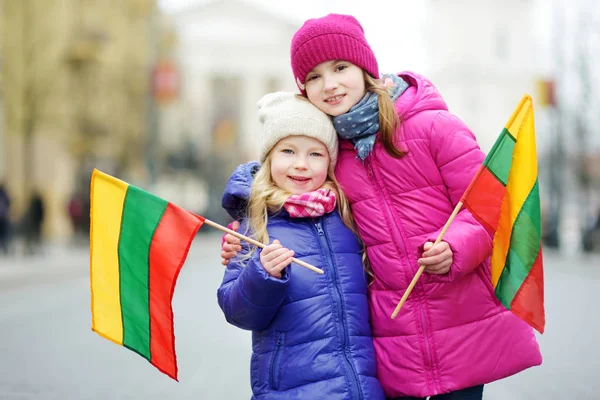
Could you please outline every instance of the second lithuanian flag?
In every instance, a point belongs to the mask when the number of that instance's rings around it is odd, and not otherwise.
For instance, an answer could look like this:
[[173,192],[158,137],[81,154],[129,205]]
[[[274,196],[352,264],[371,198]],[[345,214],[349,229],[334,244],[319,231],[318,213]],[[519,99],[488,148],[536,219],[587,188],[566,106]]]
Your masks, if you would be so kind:
[[164,373],[177,381],[177,367],[173,326],[173,314],[171,304],[177,278],[185,260],[194,236],[203,223],[204,219],[138,188],[95,169],[92,176],[91,188],[90,269],[92,321],[92,330],[102,336],[139,354]]
[[485,226],[494,234],[491,262],[491,277],[497,298],[504,306],[541,333],[545,326],[543,263],[541,233],[541,216],[534,117],[532,100],[529,95],[525,95],[513,113],[461,200],[465,207]]

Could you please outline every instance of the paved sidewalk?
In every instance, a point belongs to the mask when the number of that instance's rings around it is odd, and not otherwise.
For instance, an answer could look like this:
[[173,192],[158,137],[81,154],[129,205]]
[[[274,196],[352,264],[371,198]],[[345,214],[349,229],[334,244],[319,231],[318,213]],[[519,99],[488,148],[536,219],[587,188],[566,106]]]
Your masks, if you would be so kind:
[[[20,255],[6,256],[0,254],[0,290],[22,287],[24,285],[55,282],[71,278],[89,277],[89,246],[85,243],[77,246],[65,244],[46,244],[42,252],[32,256],[24,256]],[[546,271],[557,272],[566,276],[577,276],[596,281],[600,279],[600,254],[584,254],[580,253],[570,254],[561,253],[549,249],[544,252],[544,266]],[[211,232],[207,234],[201,234],[196,237],[191,250],[192,253],[204,248],[218,253],[220,244],[220,232]]]
[[551,249],[544,249],[543,257],[544,261],[544,271],[555,271],[561,274],[585,277],[589,279],[600,280],[600,254],[596,253],[570,252],[561,252]]
[[45,244],[37,254],[25,256],[20,253],[6,256],[0,254],[0,290],[5,290],[22,286],[26,284],[55,282],[55,281],[73,277],[73,278],[85,276],[89,274],[89,249],[86,245],[78,246],[74,246],[66,244]]
[[[25,285],[58,282],[68,279],[73,279],[85,277],[89,277],[89,246],[86,242],[76,246],[68,244],[45,244],[39,254],[24,256],[22,254],[6,256],[0,253],[0,291],[8,290],[21,287]],[[198,248],[208,248],[212,251],[219,252],[220,246],[220,232],[211,232],[207,234],[200,234],[195,239],[191,251]]]

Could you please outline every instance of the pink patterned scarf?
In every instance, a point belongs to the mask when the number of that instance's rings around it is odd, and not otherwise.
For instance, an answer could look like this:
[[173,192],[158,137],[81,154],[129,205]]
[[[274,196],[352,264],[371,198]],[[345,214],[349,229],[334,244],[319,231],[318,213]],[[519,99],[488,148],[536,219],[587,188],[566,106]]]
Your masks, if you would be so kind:
[[328,188],[322,188],[317,190],[297,195],[291,195],[284,204],[285,210],[289,213],[292,218],[318,217],[331,212],[335,209],[336,203],[336,194]]

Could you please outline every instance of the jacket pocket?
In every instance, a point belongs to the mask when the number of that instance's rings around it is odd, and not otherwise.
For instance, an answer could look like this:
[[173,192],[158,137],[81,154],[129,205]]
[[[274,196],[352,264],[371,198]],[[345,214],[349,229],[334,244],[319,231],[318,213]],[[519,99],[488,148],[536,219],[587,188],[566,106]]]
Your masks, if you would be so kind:
[[498,301],[496,297],[495,291],[491,282],[491,276],[488,276],[484,270],[484,269],[488,266],[484,265],[476,268],[476,271],[478,275],[483,282],[491,296],[493,301],[498,304]]
[[277,339],[274,351],[272,357],[270,365],[269,376],[269,384],[273,389],[278,390],[279,388],[280,368],[280,364],[285,342],[285,332],[277,332]]

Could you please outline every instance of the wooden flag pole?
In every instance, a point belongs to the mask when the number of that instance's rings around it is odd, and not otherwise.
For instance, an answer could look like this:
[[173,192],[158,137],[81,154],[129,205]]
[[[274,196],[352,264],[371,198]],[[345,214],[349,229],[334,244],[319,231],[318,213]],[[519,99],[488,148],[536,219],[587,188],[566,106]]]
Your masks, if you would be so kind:
[[[395,319],[401,308],[412,291],[417,282],[426,267],[423,264],[418,270],[405,292],[401,299],[397,305],[391,316],[392,319]],[[463,203],[459,201],[434,243],[434,246],[441,242],[444,236],[450,225],[462,207]]]
[[[204,221],[204,223],[222,231],[233,235],[240,239],[244,240],[256,246],[265,249],[266,245],[251,238],[243,235],[233,230],[227,228],[219,224],[205,218],[201,217]],[[324,274],[323,270],[305,262],[295,258],[292,258],[292,261],[297,264],[319,274]]]

